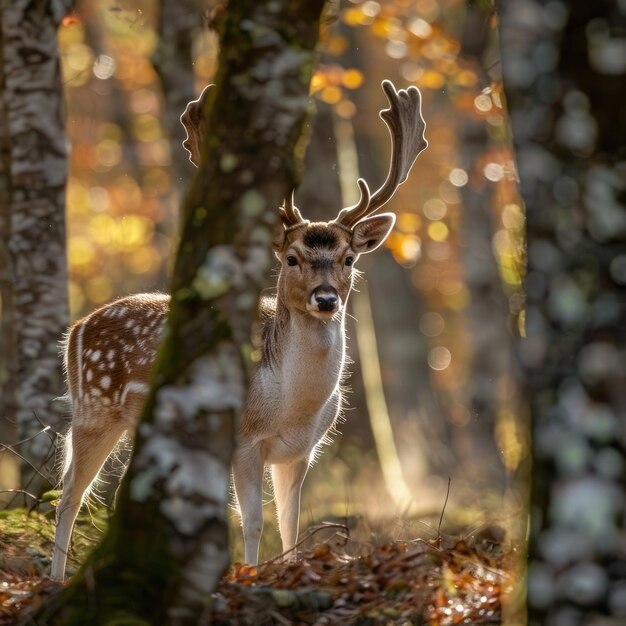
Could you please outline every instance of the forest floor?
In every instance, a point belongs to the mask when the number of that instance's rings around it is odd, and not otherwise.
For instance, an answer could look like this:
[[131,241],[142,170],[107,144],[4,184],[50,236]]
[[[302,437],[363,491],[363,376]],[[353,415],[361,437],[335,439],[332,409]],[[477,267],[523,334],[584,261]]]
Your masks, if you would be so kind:
[[[520,554],[505,539],[503,529],[488,525],[468,535],[440,535],[428,540],[397,541],[380,544],[365,544],[351,539],[347,528],[340,523],[317,526],[306,533],[298,558],[291,561],[272,559],[256,567],[233,564],[222,580],[213,598],[212,612],[207,624],[224,625],[357,624],[361,625],[388,624],[437,626],[501,624],[504,604],[509,613],[520,605],[520,589],[515,572]],[[53,510],[46,513],[16,509],[0,512],[0,626],[19,624],[29,613],[63,586],[44,576],[49,569],[54,533]],[[73,550],[75,557],[69,567],[75,567],[101,534],[106,521],[87,514],[80,518],[74,535]],[[507,624],[524,622],[508,618]]]

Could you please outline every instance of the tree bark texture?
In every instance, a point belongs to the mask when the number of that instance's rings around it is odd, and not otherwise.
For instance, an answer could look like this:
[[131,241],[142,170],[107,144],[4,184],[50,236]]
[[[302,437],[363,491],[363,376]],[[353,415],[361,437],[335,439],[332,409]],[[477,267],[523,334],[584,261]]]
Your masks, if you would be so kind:
[[[64,111],[56,30],[72,4],[72,0],[2,0],[0,18],[0,289],[1,310],[0,331],[0,419],[14,431],[19,439],[29,438],[42,430],[44,423],[56,431],[63,429],[65,407],[52,401],[65,392],[57,345],[68,324],[67,270],[65,248],[65,219],[64,215],[67,154]],[[49,437],[39,436],[20,447],[20,453],[36,466],[43,466],[51,451]],[[23,480],[27,485],[32,474],[29,466],[23,470]]]
[[175,186],[182,194],[188,187],[194,168],[182,146],[186,133],[180,122],[180,116],[189,101],[195,98],[195,80],[192,62],[192,47],[194,34],[201,28],[201,19],[200,0],[162,0],[160,4],[159,26],[159,43],[152,60],[161,82],[163,97],[165,127],[169,137],[172,162],[172,170],[175,180]]
[[626,448],[624,415],[626,410],[624,288],[626,281],[626,213],[624,209],[626,170],[623,150],[626,143],[626,52],[624,45],[626,9],[621,2],[574,0],[568,3],[533,0],[508,0],[502,3],[501,35],[505,84],[515,139],[521,189],[527,207],[528,251],[526,338],[520,342],[519,351],[531,397],[534,446],[528,598],[531,625],[615,625],[625,623],[626,607],[624,536],[624,509]]
[[230,465],[238,416],[245,400],[250,334],[260,290],[266,286],[272,261],[271,244],[278,206],[298,181],[299,140],[309,104],[308,93],[323,0],[299,0],[267,1],[247,0],[231,4],[223,24],[220,61],[216,85],[206,105],[209,121],[202,162],[182,208],[181,240],[172,278],[172,297],[168,327],[157,361],[152,388],[137,435],[135,452],[120,492],[119,502],[108,535],[61,597],[30,622],[52,625],[129,623],[181,625],[207,623],[203,616],[215,585],[228,565],[227,517]]

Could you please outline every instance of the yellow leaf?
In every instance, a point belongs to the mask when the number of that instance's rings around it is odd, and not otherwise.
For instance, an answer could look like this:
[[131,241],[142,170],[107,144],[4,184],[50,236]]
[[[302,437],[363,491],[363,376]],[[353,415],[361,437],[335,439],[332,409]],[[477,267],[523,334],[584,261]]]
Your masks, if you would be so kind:
[[446,224],[440,221],[436,221],[429,224],[427,230],[428,236],[433,240],[439,242],[443,242],[448,238],[449,234],[449,229]]
[[345,71],[342,77],[342,83],[346,88],[351,89],[356,89],[362,85],[363,81],[363,74],[359,70],[355,69],[350,69]]
[[327,83],[326,77],[324,73],[317,70],[312,77],[310,87],[310,93],[313,94],[325,87]]
[[445,84],[445,77],[440,73],[433,70],[426,70],[419,80],[419,85],[426,88],[435,89],[441,89]]
[[475,85],[477,81],[477,77],[475,73],[471,71],[467,70],[461,70],[454,75],[454,81],[459,85],[465,87],[470,87]]
[[68,243],[68,255],[70,267],[74,270],[84,271],[90,268],[94,262],[96,258],[94,247],[90,239],[82,236],[74,236],[69,238]]
[[325,47],[327,52],[332,55],[338,56],[346,52],[348,48],[348,41],[346,37],[339,35],[335,35],[333,36],[329,36],[325,42]]
[[356,7],[352,7],[343,11],[342,18],[344,22],[348,25],[353,26],[369,24],[372,20],[371,16],[365,15],[360,8]]
[[371,30],[372,34],[378,37],[382,38],[386,38],[389,32],[389,25],[386,19],[378,18],[373,23],[371,26]]
[[325,102],[329,104],[336,104],[342,100],[342,91],[338,87],[330,86],[326,86],[322,91],[320,95],[321,99]]
[[412,233],[416,232],[419,228],[421,223],[419,216],[413,213],[402,213],[398,216],[397,225],[397,229],[403,232],[408,233]]

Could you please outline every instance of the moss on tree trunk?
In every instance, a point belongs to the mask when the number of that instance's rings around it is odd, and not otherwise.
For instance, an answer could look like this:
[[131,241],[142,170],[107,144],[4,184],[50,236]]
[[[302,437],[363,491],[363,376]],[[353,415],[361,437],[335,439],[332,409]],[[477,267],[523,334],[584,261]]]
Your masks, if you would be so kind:
[[137,435],[134,455],[121,488],[119,502],[107,536],[63,594],[32,619],[31,623],[69,626],[73,624],[200,624],[211,593],[228,563],[226,507],[237,416],[245,401],[248,343],[260,290],[266,285],[271,265],[271,242],[277,207],[297,183],[299,159],[295,157],[308,105],[308,92],[323,0],[269,1],[248,0],[231,3],[223,27],[217,84],[208,101],[209,130],[200,167],[182,207],[181,239],[171,283],[172,298],[167,333],[157,360],[152,387]]

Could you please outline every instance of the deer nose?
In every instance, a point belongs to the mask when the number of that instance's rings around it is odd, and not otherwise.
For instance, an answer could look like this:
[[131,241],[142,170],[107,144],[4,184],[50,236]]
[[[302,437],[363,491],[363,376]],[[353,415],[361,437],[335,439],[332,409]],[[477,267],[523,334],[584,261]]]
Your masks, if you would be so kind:
[[313,291],[312,297],[313,303],[317,306],[319,311],[337,311],[339,298],[337,293],[333,288],[327,287],[319,287]]

